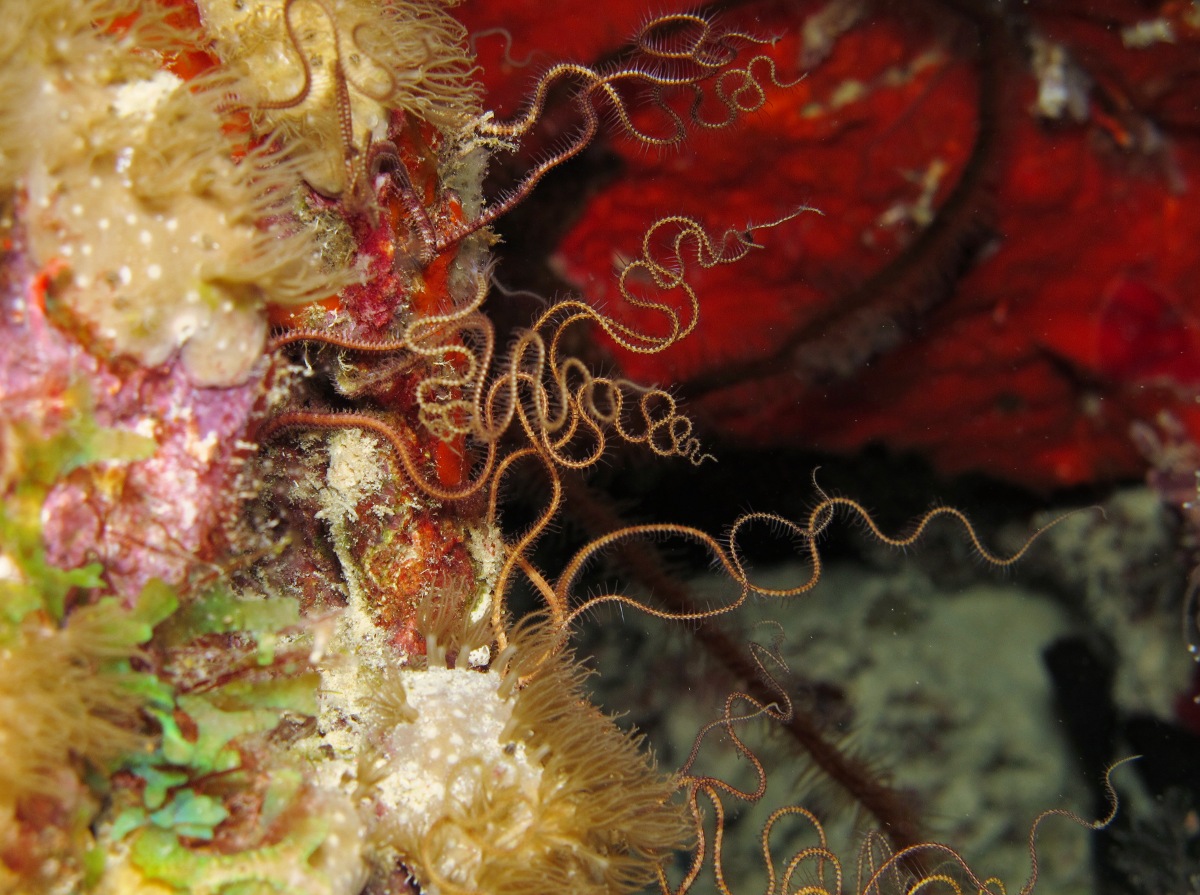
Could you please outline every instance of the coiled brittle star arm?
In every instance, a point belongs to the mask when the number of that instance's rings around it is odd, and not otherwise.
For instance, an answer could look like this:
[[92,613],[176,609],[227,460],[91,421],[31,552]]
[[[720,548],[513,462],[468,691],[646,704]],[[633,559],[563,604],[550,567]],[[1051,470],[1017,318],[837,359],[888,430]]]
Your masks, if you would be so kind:
[[259,442],[269,441],[283,431],[291,429],[331,429],[358,428],[370,431],[384,438],[391,447],[405,474],[418,489],[434,498],[451,501],[463,500],[479,492],[489,479],[495,462],[496,448],[494,443],[486,443],[486,456],[473,477],[457,488],[447,488],[431,480],[421,471],[412,446],[388,423],[366,413],[347,411],[326,411],[292,410],[269,419],[257,432]]
[[[528,196],[548,172],[578,156],[596,138],[600,125],[597,101],[610,111],[625,135],[646,146],[662,148],[680,145],[688,133],[688,123],[666,97],[669,90],[688,90],[694,94],[687,117],[696,128],[719,129],[766,105],[767,91],[754,72],[756,66],[766,67],[771,85],[784,90],[800,81],[780,81],[773,60],[764,55],[755,56],[742,68],[730,68],[742,46],[767,44],[773,41],[743,32],[721,30],[711,19],[699,14],[676,14],[657,17],[641,29],[634,39],[635,61],[608,71],[575,63],[559,63],[550,67],[540,78],[523,113],[508,122],[496,122],[489,113],[475,121],[464,135],[464,145],[469,147],[477,141],[506,141],[509,145],[526,137],[542,120],[552,88],[570,80],[579,84],[571,98],[582,119],[582,125],[564,144],[534,164],[515,187],[493,200],[475,219],[456,226],[439,237],[434,250],[440,252],[496,221]],[[640,88],[649,91],[650,105],[666,124],[665,130],[654,134],[636,123],[622,90]],[[724,120],[705,120],[699,111],[704,99],[703,84],[715,77],[715,100],[727,110]]]

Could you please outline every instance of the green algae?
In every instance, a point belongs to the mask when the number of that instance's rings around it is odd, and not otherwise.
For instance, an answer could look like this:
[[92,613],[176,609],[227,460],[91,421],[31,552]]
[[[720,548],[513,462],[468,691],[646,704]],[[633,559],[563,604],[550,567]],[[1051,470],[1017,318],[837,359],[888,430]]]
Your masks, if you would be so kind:
[[231,854],[205,853],[189,847],[181,841],[180,833],[157,827],[149,827],[137,833],[130,847],[130,860],[146,877],[179,890],[201,895],[216,893],[224,895],[256,895],[260,893],[328,891],[328,883],[314,858],[329,836],[332,823],[325,817],[309,815],[298,820],[285,838],[277,843]]
[[72,569],[61,569],[48,563],[42,539],[41,511],[50,490],[73,471],[96,463],[127,463],[151,457],[158,446],[154,440],[131,431],[100,426],[93,415],[91,397],[84,386],[75,386],[64,396],[68,414],[51,434],[38,429],[32,421],[13,422],[5,433],[12,446],[10,481],[3,500],[0,504],[0,553],[11,566],[9,575],[0,576],[0,622],[0,636],[12,637],[14,627],[32,612],[45,611],[55,622],[63,619],[67,597],[76,590],[96,590],[104,587],[102,564],[91,563]]

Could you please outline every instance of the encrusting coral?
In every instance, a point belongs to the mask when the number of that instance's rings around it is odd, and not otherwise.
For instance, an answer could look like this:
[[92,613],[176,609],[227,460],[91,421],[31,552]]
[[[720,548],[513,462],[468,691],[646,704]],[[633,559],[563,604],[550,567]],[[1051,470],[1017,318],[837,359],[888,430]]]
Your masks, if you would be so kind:
[[192,45],[185,30],[173,28],[162,12],[139,13],[136,4],[9,4],[5,7],[9,22],[1,87],[4,172],[8,190],[20,179],[25,241],[32,261],[51,275],[45,298],[49,315],[63,327],[77,331],[93,346],[153,368],[181,350],[185,368],[199,385],[228,385],[243,381],[260,354],[267,328],[264,303],[306,302],[337,289],[354,273],[323,266],[313,235],[285,222],[286,213],[299,199],[304,153],[269,140],[250,147],[237,125],[239,82],[220,72],[185,80],[139,48],[150,44],[161,54],[180,54]]
[[[532,549],[560,513],[564,472],[593,467],[614,440],[699,464],[707,457],[669,391],[596,374],[567,353],[568,333],[590,325],[633,352],[659,352],[692,332],[699,306],[688,272],[738,262],[761,247],[756,235],[794,220],[806,207],[718,236],[692,217],[668,215],[652,225],[617,285],[639,319],[621,323],[578,298],[550,305],[499,354],[488,315],[490,225],[590,142],[605,110],[628,137],[650,146],[676,145],[691,128],[722,129],[787,87],[753,36],[690,13],[652,19],[635,38],[633,62],[614,68],[556,64],[541,77],[525,112],[505,123],[482,111],[462,28],[433,0],[99,1],[5,2],[0,74],[0,177],[5,215],[0,337],[13,343],[0,364],[0,484],[6,501],[0,524],[0,889],[17,892],[184,893],[623,893],[649,885],[684,893],[710,860],[719,890],[729,893],[720,860],[726,802],[762,798],[767,771],[737,731],[755,717],[787,721],[792,702],[772,671],[776,653],[753,646],[761,687],[731,695],[678,774],[660,773],[642,742],[591,705],[568,641],[585,614],[611,603],[669,620],[712,620],[756,596],[785,597],[812,589],[822,570],[815,543],[841,511],[893,546],[911,544],[935,518],[954,517],[986,560],[1011,563],[986,551],[961,512],[935,509],[907,537],[889,538],[853,500],[824,496],[802,524],[760,513],[738,520],[726,543],[683,525],[628,526],[591,542],[555,576],[536,568]],[[619,593],[578,600],[580,574],[609,545],[650,537],[685,538],[709,552],[737,591],[723,607],[653,609]],[[863,891],[909,874],[908,889],[987,887],[944,845],[871,840]],[[583,126],[504,194],[488,199],[482,177],[491,153],[513,150],[538,127],[548,92],[567,88]],[[753,583],[737,538],[763,523],[796,538],[811,578],[777,590]],[[812,869],[817,881],[803,892],[840,892],[840,868],[813,813],[795,806],[773,814],[807,819],[820,844],[794,851],[782,878]],[[548,484],[549,500],[526,531],[506,541],[499,525],[505,487],[530,474]],[[743,789],[699,770],[701,746],[721,736],[756,772],[756,788]],[[509,598],[523,581],[542,605],[516,620]],[[646,102],[662,126],[651,131],[628,114],[632,102]],[[678,851],[691,851],[681,878],[671,882]],[[933,872],[915,859],[928,852],[944,860]]]

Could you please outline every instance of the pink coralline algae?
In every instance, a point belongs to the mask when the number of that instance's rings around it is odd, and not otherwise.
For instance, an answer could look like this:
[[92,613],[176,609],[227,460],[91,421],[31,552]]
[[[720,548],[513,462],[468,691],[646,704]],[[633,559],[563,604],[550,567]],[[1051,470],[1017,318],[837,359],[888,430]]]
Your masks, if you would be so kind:
[[198,390],[179,363],[151,370],[130,365],[123,370],[90,354],[85,347],[47,323],[34,296],[10,298],[5,305],[25,304],[24,314],[6,314],[0,321],[0,337],[6,346],[0,365],[0,389],[6,397],[5,417],[14,422],[54,409],[75,383],[86,382],[96,424],[139,434],[155,444],[152,456],[124,464],[76,470],[52,489],[43,506],[43,535],[51,562],[66,569],[97,561],[104,565],[109,584],[121,595],[135,595],[153,578],[180,585],[202,563],[215,560],[227,549],[228,525],[239,502],[237,483],[242,464],[255,448],[244,440],[252,411],[261,400],[259,376],[236,387]]

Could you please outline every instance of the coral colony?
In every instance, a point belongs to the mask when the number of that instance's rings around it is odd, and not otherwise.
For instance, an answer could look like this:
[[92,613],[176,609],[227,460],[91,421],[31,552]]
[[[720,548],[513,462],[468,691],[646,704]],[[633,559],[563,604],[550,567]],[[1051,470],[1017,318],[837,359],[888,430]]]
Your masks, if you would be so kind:
[[[183,893],[628,892],[646,887],[744,889],[722,872],[723,821],[731,804],[764,796],[767,772],[738,732],[754,718],[791,719],[773,650],[751,647],[748,692],[733,693],[677,771],[657,769],[644,743],[590,704],[569,640],[590,610],[606,603],[692,622],[732,611],[753,593],[778,598],[810,590],[822,571],[814,540],[839,514],[855,517],[885,544],[908,545],[935,516],[951,516],[992,563],[964,516],[934,510],[903,540],[886,536],[853,501],[824,497],[801,523],[758,514],[738,521],[727,541],[674,524],[620,528],[584,547],[557,576],[536,568],[531,549],[560,512],[563,472],[593,466],[613,441],[698,464],[706,456],[669,392],[595,374],[566,352],[566,333],[593,327],[630,352],[656,352],[688,336],[700,308],[688,270],[738,263],[805,210],[720,234],[678,215],[655,221],[618,285],[641,325],[620,323],[578,298],[549,305],[505,347],[489,321],[491,225],[608,125],[649,146],[674,146],[693,130],[730,128],[790,83],[757,48],[764,39],[689,13],[650,20],[620,68],[561,63],[545,70],[521,114],[504,122],[483,109],[463,30],[437,0],[5,0],[0,94],[3,260],[0,462],[0,890],[11,892]],[[773,891],[1002,891],[999,881],[977,879],[952,849],[892,831],[870,838],[852,883],[808,808],[778,808],[761,834]],[[618,593],[583,600],[576,585],[601,550],[651,536],[695,541],[731,579],[729,602],[700,610],[650,608]],[[491,155],[515,151],[536,128],[551,91],[568,91],[577,127],[507,194],[486,196],[481,185]],[[770,523],[799,541],[810,577],[774,591],[752,582],[738,545],[739,532]],[[549,501],[525,533],[503,539],[497,521],[504,488],[530,477],[548,485]],[[701,745],[738,752],[758,782],[744,789],[702,771]],[[517,619],[506,601],[518,581],[539,595],[540,608]],[[785,857],[770,852],[772,826],[804,827]],[[630,103],[656,110],[657,130],[634,124]]]

